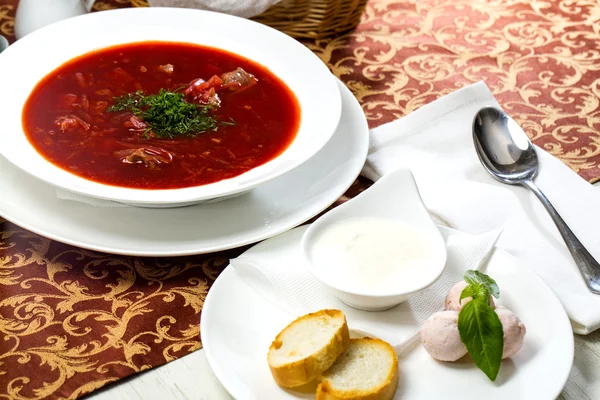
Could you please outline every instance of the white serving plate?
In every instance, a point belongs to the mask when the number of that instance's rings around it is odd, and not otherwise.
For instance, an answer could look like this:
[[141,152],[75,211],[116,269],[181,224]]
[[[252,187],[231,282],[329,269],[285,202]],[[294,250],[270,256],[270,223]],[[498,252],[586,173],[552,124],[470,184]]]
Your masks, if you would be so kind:
[[[4,92],[11,96],[0,96],[2,115],[0,122],[0,153],[19,168],[47,183],[78,194],[130,204],[146,206],[183,205],[245,192],[286,173],[301,165],[321,150],[334,133],[341,114],[341,99],[333,76],[319,58],[299,42],[276,30],[253,21],[224,14],[198,10],[174,8],[130,8],[93,13],[64,20],[44,27],[19,40],[0,55],[0,81]],[[141,42],[150,40],[194,43],[222,49],[235,53],[263,65],[285,82],[295,95],[301,108],[300,125],[295,139],[283,153],[274,159],[239,176],[210,184],[182,189],[152,190],[133,189],[102,184],[79,177],[50,163],[33,148],[23,133],[21,117],[23,106],[35,85],[51,71],[77,56],[98,49],[124,43]]]
[[[570,322],[561,304],[550,288],[531,269],[517,263],[515,259],[503,250],[495,249],[487,265],[482,270],[492,276],[500,286],[501,296],[498,302],[515,312],[527,327],[524,345],[517,355],[503,362],[497,381],[492,383],[467,357],[456,363],[439,362],[430,357],[420,344],[404,352],[399,359],[400,380],[395,399],[444,400],[484,399],[489,400],[553,400],[558,396],[567,380],[573,363],[574,341]],[[240,278],[234,268],[228,266],[217,279],[209,291],[201,314],[201,336],[207,359],[216,376],[231,395],[237,399],[281,399],[314,398],[314,391],[303,393],[280,388],[272,378],[266,359],[268,349],[276,334],[297,317],[277,307],[256,292]],[[300,227],[274,238],[281,246],[276,250],[279,258],[304,268],[300,242],[306,227]]]
[[348,188],[360,173],[367,155],[369,130],[362,109],[350,91],[338,80],[343,102],[343,111],[339,126],[332,138],[322,150],[304,165],[239,197],[214,203],[178,208],[152,209],[134,207],[104,208],[57,198],[55,188],[32,177],[15,167],[0,156],[0,215],[26,229],[52,239],[84,248],[117,254],[145,256],[173,256],[205,253],[237,247],[264,239],[285,231],[313,217],[337,200]]

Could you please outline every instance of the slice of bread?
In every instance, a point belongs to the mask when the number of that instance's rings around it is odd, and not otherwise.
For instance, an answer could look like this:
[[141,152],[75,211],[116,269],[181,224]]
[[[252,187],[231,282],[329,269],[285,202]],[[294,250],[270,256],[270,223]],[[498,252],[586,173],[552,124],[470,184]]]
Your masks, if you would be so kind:
[[395,351],[391,345],[379,339],[367,338],[351,339],[346,349],[330,369],[322,374],[320,383],[317,389],[316,400],[340,400],[344,399],[363,400],[387,400],[393,398],[398,385],[399,378],[398,361]]
[[267,357],[268,363],[274,379],[280,386],[290,388],[304,385],[318,376],[332,365],[346,347],[349,341],[349,332],[345,316],[341,310],[323,310],[297,318],[280,332],[270,346]]

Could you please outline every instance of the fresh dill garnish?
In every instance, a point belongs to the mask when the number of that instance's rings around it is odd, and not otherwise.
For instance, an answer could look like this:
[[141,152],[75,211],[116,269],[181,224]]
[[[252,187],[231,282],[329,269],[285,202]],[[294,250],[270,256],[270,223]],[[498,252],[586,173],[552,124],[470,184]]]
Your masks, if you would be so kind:
[[139,90],[134,93],[129,93],[125,95],[118,97],[114,98],[115,103],[111,106],[106,109],[110,112],[117,111],[131,111],[135,114],[140,112],[139,105],[140,107],[140,102],[145,96],[143,91]]
[[[180,135],[193,137],[204,132],[217,129],[219,123],[210,113],[212,107],[192,104],[183,99],[185,94],[161,89],[157,95],[145,95],[144,91],[139,91],[114,98],[114,104],[107,109],[107,111],[130,111],[149,126],[150,130],[159,138],[166,138],[170,139]],[[231,120],[220,124],[232,125],[236,122]]]
[[222,125],[235,126],[237,125],[236,121],[232,118],[230,118],[229,121],[220,121],[221,126]]

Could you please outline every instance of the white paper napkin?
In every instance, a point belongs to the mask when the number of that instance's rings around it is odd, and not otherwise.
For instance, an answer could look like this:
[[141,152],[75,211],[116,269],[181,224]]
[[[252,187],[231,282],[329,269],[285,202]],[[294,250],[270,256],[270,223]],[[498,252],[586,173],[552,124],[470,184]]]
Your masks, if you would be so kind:
[[258,15],[265,11],[271,6],[276,4],[281,0],[246,0],[242,1],[238,0],[148,0],[150,6],[155,7],[169,7],[192,8],[214,11],[238,16],[248,18]]
[[[475,153],[472,137],[472,123],[477,110],[488,105],[499,106],[484,82],[479,82],[448,95],[420,108],[407,116],[372,130],[369,156],[362,174],[374,180],[399,167],[407,167],[412,170],[427,208],[456,229],[475,234],[501,228],[505,231],[497,244],[534,270],[556,293],[570,317],[576,333],[586,334],[600,328],[600,296],[592,294],[588,291],[572,258],[550,217],[537,199],[525,188],[501,184],[493,179],[482,167]],[[537,147],[540,164],[539,176],[534,180],[596,260],[600,260],[600,211],[600,192],[557,159]]]
[[346,315],[350,329],[387,340],[400,353],[405,346],[409,345],[418,332],[423,321],[433,313],[442,309],[448,290],[457,282],[463,279],[464,272],[468,269],[479,269],[488,258],[500,233],[496,231],[474,236],[466,235],[448,228],[440,228],[446,242],[448,254],[446,267],[441,277],[430,287],[410,297],[408,301],[390,310],[378,312],[370,312],[357,310],[346,305],[337,299],[330,290],[314,277],[306,267],[306,263],[301,247],[301,238],[307,227],[300,227],[288,234],[274,237],[255,246],[237,258],[230,260],[231,265],[245,282],[258,293],[273,304],[290,313],[297,316],[327,308],[341,309]]

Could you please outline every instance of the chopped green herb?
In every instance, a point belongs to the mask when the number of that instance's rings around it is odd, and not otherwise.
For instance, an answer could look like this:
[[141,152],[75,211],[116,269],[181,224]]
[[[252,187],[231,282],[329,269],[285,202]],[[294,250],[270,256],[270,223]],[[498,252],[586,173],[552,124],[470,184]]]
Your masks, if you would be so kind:
[[140,111],[139,106],[140,101],[145,97],[144,92],[140,90],[134,93],[129,93],[125,95],[118,97],[114,98],[115,103],[111,106],[106,109],[110,112],[119,111],[131,111],[135,113]]
[[[212,130],[217,130],[219,123],[210,113],[211,109],[209,106],[196,105],[188,102],[184,99],[184,94],[162,89],[156,95],[145,95],[144,91],[139,91],[114,98],[114,104],[106,111],[130,111],[148,125],[150,130],[159,138],[173,138],[179,135],[183,135],[193,137],[201,133]],[[219,122],[225,125],[235,125],[235,120]]]
[[231,117],[229,121],[221,121],[220,124],[223,125],[235,126],[237,125],[236,121],[232,118]]

